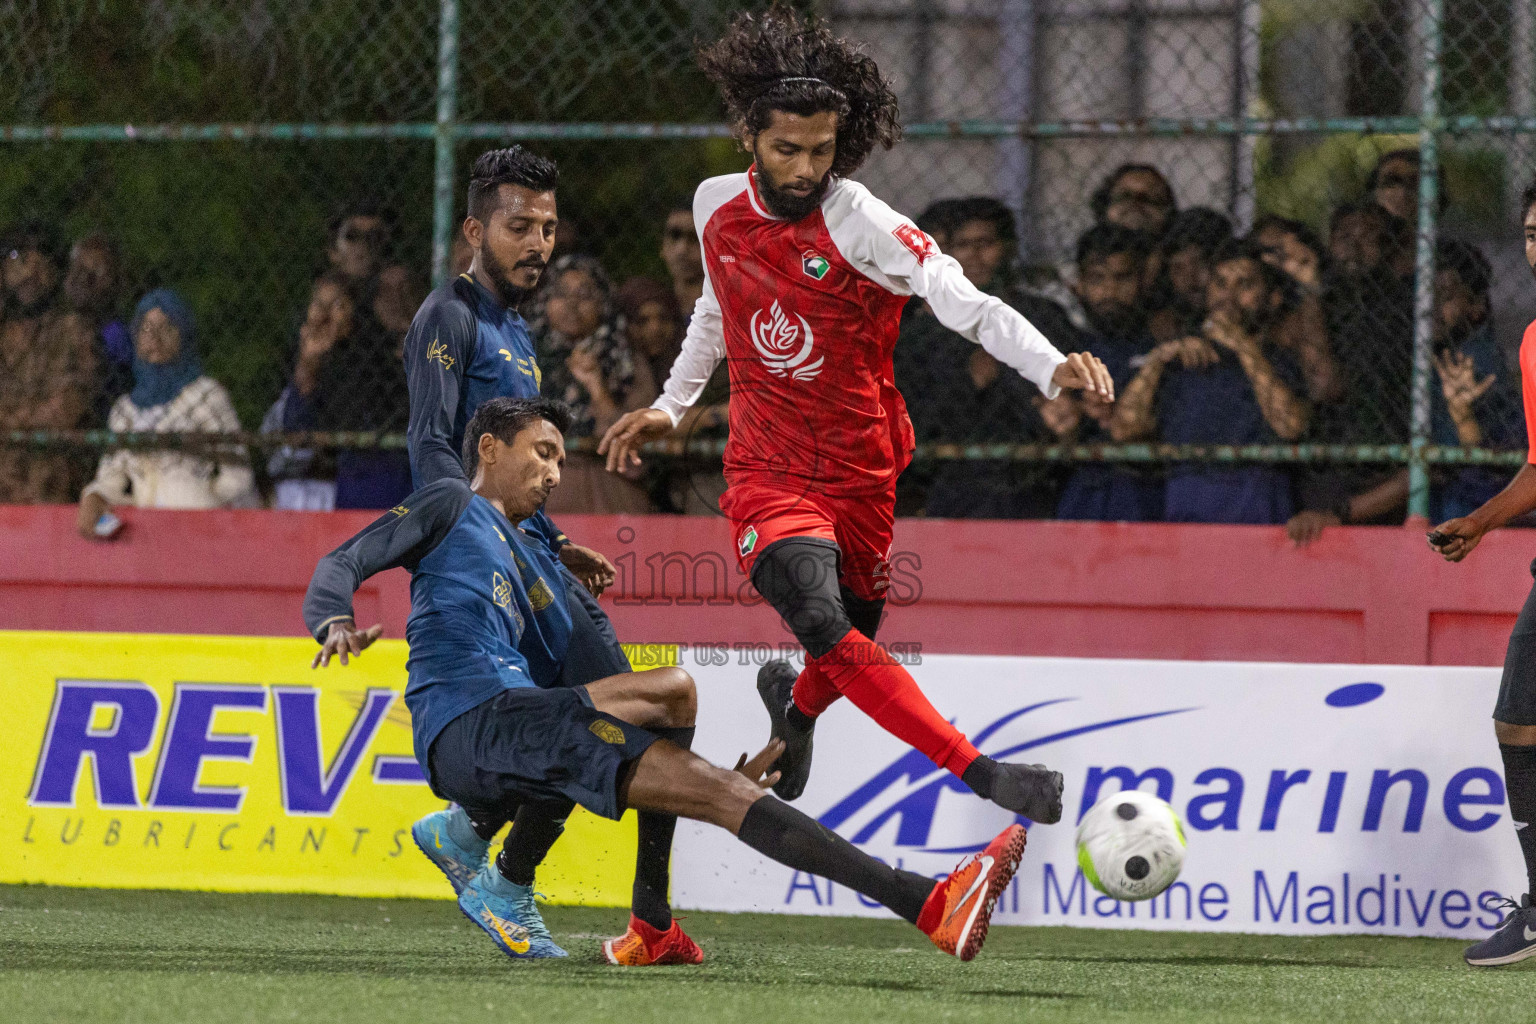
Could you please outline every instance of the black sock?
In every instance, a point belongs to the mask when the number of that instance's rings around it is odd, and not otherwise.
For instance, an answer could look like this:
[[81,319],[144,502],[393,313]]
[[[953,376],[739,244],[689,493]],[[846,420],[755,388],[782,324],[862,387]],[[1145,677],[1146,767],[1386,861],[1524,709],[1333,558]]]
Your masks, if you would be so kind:
[[771,796],[764,796],[750,806],[738,832],[738,838],[753,849],[789,867],[828,879],[876,900],[914,925],[926,900],[934,888],[934,880],[923,875],[892,868],[864,853],[838,835],[789,805]]
[[[637,814],[637,854],[632,896],[632,912],[634,916],[662,932],[671,928],[672,920],[668,894],[670,858],[677,819],[675,815],[640,810]],[[690,749],[696,728],[691,727],[654,727],[648,730],[684,749]]]
[[482,841],[489,842],[510,819],[505,812],[490,812],[463,808],[475,833]]
[[961,781],[975,793],[985,799],[992,799],[997,766],[996,761],[984,755],[980,755],[962,772]]
[[817,719],[806,714],[791,700],[786,710],[786,721],[792,728],[802,731],[813,729]]
[[1508,802],[1527,869],[1528,879],[1528,891],[1536,899],[1536,746],[1512,746],[1500,744]]
[[564,831],[565,821],[572,808],[570,804],[527,802],[520,807],[496,861],[498,869],[504,877],[518,885],[529,886],[533,884],[537,867],[547,855],[554,843]]

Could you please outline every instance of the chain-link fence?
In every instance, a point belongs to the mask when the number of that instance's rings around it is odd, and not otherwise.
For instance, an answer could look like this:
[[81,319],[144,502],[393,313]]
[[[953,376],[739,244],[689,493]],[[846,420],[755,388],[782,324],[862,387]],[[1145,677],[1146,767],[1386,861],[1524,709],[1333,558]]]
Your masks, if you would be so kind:
[[[1264,506],[1250,521],[1281,521],[1300,509],[1362,523],[1463,509],[1524,459],[1515,351],[1528,278],[1516,224],[1536,130],[1536,13],[1518,0],[830,0],[805,5],[869,49],[898,90],[908,139],[871,160],[858,177],[958,256],[972,280],[1015,303],[1062,348],[1088,348],[1110,361],[1122,397],[1117,410],[1073,401],[1045,403],[912,306],[895,362],[922,443],[901,498],[906,513],[1222,519],[1234,507]],[[746,166],[692,53],[745,5],[688,0],[473,5],[451,0],[24,0],[0,6],[0,92],[10,123],[1,129],[0,219],[9,222],[0,375],[5,402],[0,501],[73,500],[90,479],[114,501],[378,505],[401,483],[405,398],[398,346],[415,304],[466,255],[455,245],[468,163],[488,145],[522,140],[561,163],[561,251],[590,254],[625,291],[630,346],[661,375],[681,322],[663,253],[671,209],[704,177]],[[713,485],[696,462],[649,486],[647,507],[683,506]],[[1177,483],[1204,474],[1217,489],[1174,509]],[[205,441],[218,431],[218,451],[163,451]]]

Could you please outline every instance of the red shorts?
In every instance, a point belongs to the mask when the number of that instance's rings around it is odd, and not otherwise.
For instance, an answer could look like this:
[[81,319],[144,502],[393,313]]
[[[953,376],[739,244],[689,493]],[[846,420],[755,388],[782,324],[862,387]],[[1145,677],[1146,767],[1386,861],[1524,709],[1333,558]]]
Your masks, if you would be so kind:
[[839,550],[839,582],[867,601],[881,599],[890,584],[889,559],[893,540],[895,489],[894,476],[886,491],[853,497],[835,497],[789,489],[774,481],[748,481],[732,484],[720,499],[720,508],[731,522],[739,563],[749,577],[757,555],[777,541],[795,537],[815,537],[834,542]]

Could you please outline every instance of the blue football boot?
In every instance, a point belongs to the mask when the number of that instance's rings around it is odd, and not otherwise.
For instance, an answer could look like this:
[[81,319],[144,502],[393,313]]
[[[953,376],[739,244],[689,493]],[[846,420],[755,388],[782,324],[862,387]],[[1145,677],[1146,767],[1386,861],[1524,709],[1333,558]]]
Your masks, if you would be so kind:
[[468,881],[486,867],[490,842],[479,839],[474,831],[467,814],[458,805],[426,815],[412,825],[411,834],[417,846],[443,873],[451,883],[456,894],[461,893]]
[[464,915],[485,931],[508,956],[518,959],[563,958],[569,954],[553,941],[536,904],[532,887],[518,885],[505,878],[492,863],[466,882],[459,896],[459,906]]

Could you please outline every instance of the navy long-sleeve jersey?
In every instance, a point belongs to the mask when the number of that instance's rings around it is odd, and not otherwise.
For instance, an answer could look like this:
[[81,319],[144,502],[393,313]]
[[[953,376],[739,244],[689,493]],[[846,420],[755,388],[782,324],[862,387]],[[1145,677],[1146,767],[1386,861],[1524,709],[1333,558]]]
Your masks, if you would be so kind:
[[405,699],[412,716],[415,753],[424,773],[429,773],[430,744],[451,720],[506,689],[557,685],[571,637],[572,621],[556,556],[542,535],[512,525],[488,500],[475,494],[462,479],[448,478],[425,486],[326,556],[318,563],[304,600],[304,615],[309,630],[322,644],[332,622],[353,617],[353,594],[365,579],[388,568],[403,567],[410,571],[412,605],[405,632],[410,648]]
[[[410,400],[408,444],[413,486],[419,489],[444,479],[466,480],[460,453],[467,423],[480,404],[492,397],[530,398],[539,396],[541,380],[534,343],[525,321],[466,273],[434,289],[415,315],[405,341],[404,353]],[[567,539],[542,511],[523,524],[557,550]]]

